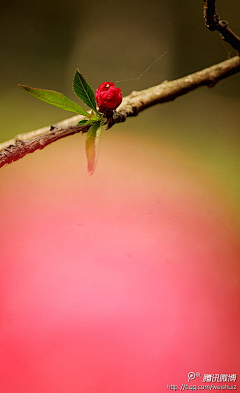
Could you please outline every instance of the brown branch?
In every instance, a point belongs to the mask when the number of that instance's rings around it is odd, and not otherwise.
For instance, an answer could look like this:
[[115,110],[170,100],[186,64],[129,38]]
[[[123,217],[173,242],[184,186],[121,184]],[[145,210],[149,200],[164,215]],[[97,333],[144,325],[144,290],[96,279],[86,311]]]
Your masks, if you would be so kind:
[[48,145],[60,139],[76,133],[82,132],[86,132],[91,126],[78,126],[75,124],[83,118],[83,116],[77,115],[58,123],[56,126],[49,126],[33,131],[23,134],[19,134],[14,138],[1,144],[0,145],[0,168],[5,165],[13,162],[18,160],[28,154],[40,149],[42,149]]
[[222,39],[231,44],[231,46],[239,52],[240,52],[240,37],[235,34],[228,26],[228,22],[223,20],[220,20],[220,17],[217,11],[215,4],[215,0],[204,0],[205,4],[204,7],[204,11],[205,25],[209,30],[214,31],[216,30],[220,32]]
[[[145,109],[160,103],[171,101],[201,86],[205,85],[211,87],[221,80],[240,71],[240,57],[236,56],[223,62],[176,80],[170,81],[165,81],[158,85],[141,91],[134,91],[129,95],[125,97],[118,109],[114,114],[113,118],[108,120],[108,129],[114,124],[125,121],[127,117],[134,116]],[[70,135],[81,132],[86,132],[90,126],[77,126],[76,123],[81,120],[84,116],[78,115],[72,117],[53,126],[45,127],[25,134],[21,134],[6,142],[0,144],[0,167],[18,160],[27,154],[43,148],[53,142]]]
[[179,79],[171,81],[165,81],[158,85],[141,91],[134,91],[128,96],[124,98],[116,113],[115,114],[113,123],[124,121],[128,116],[134,116],[145,109],[157,104],[171,101],[201,86],[213,87],[217,82],[240,71],[240,57],[237,56],[217,64]]

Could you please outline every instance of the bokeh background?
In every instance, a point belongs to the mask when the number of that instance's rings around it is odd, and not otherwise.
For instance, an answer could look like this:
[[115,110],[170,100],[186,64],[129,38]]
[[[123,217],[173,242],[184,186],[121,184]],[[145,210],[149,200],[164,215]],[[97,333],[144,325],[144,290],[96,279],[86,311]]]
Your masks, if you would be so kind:
[[[1,210],[0,233],[1,298],[0,347],[0,393],[82,392],[111,393],[155,393],[167,391],[167,384],[187,383],[187,372],[198,372],[202,375],[189,383],[201,386],[204,374],[237,374],[239,370],[240,287],[239,276],[239,98],[240,76],[236,75],[221,82],[212,89],[203,88],[169,103],[146,110],[138,116],[103,133],[96,172],[92,177],[87,176],[83,134],[69,137],[0,170],[0,196]],[[203,1],[96,1],[14,1],[1,3],[0,24],[1,61],[0,138],[2,142],[17,134],[55,123],[67,117],[68,113],[36,100],[22,91],[16,84],[58,90],[74,100],[71,83],[75,68],[79,68],[94,89],[104,81],[117,81],[124,94],[188,74],[235,55],[234,51],[215,34],[205,29],[202,14]],[[217,4],[220,15],[240,35],[239,4],[237,0],[226,2],[219,0]],[[159,57],[158,61],[138,80],[139,76]]]

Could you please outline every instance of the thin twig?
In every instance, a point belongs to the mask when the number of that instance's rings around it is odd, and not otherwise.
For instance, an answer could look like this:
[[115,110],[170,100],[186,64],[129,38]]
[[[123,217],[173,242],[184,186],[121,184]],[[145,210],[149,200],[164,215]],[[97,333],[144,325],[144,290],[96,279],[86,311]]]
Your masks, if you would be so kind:
[[205,4],[204,7],[204,11],[205,25],[209,30],[214,31],[216,30],[220,32],[222,39],[231,44],[231,46],[239,52],[240,52],[240,37],[235,34],[228,26],[228,22],[223,20],[220,20],[220,17],[217,11],[215,4],[215,0],[204,0]]
[[[127,117],[135,116],[140,112],[159,103],[171,101],[201,86],[205,85],[211,87],[221,80],[240,71],[240,57],[236,56],[223,62],[176,80],[170,81],[165,81],[158,85],[141,91],[134,91],[129,95],[125,97],[118,109],[114,114],[113,119],[109,121],[108,128],[116,123],[125,121]],[[27,133],[18,135],[11,140],[0,144],[0,167],[18,160],[27,154],[43,148],[53,142],[70,135],[81,132],[86,132],[89,126],[77,126],[76,123],[84,117],[80,115],[72,117],[53,126],[46,127]]]

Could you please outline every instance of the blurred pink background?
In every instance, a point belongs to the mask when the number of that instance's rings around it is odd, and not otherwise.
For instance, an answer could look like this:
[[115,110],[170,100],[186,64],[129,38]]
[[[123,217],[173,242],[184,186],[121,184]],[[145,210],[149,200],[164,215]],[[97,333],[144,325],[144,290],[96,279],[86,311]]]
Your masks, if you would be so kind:
[[239,369],[239,262],[235,227],[232,223],[233,212],[209,178],[198,172],[196,165],[177,150],[170,149],[166,142],[160,146],[141,137],[132,144],[128,133],[122,135],[108,131],[102,137],[98,167],[92,178],[87,175],[83,144],[85,136],[74,135],[1,170],[1,333],[0,392],[43,392],[154,393],[166,391],[166,384],[187,383],[187,372],[200,372],[202,377],[194,382],[200,384],[205,373],[237,373]]

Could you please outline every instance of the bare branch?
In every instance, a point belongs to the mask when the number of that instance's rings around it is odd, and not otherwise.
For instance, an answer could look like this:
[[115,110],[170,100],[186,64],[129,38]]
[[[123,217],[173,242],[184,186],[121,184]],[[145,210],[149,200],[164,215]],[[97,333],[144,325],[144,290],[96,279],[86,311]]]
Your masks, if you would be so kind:
[[[171,101],[201,86],[207,86],[212,87],[219,81],[240,71],[240,57],[237,56],[217,64],[179,79],[171,81],[164,81],[159,85],[140,91],[134,91],[128,96],[124,98],[115,115],[116,119],[114,122],[124,121],[124,118],[135,115],[143,110],[156,104]],[[121,119],[117,119],[118,115]]]
[[18,160],[28,154],[40,149],[42,149],[48,145],[60,139],[76,133],[83,132],[87,132],[90,126],[79,126],[75,124],[83,118],[83,116],[77,115],[58,123],[56,126],[50,126],[46,127],[33,131],[23,134],[19,134],[14,138],[1,144],[0,145],[0,168],[5,165],[13,162]]
[[233,48],[240,52],[240,37],[235,34],[228,26],[228,22],[223,20],[220,20],[220,16],[217,12],[215,4],[215,0],[204,0],[205,3],[204,10],[205,25],[209,30],[214,31],[216,30],[220,32],[222,39],[231,44]]

